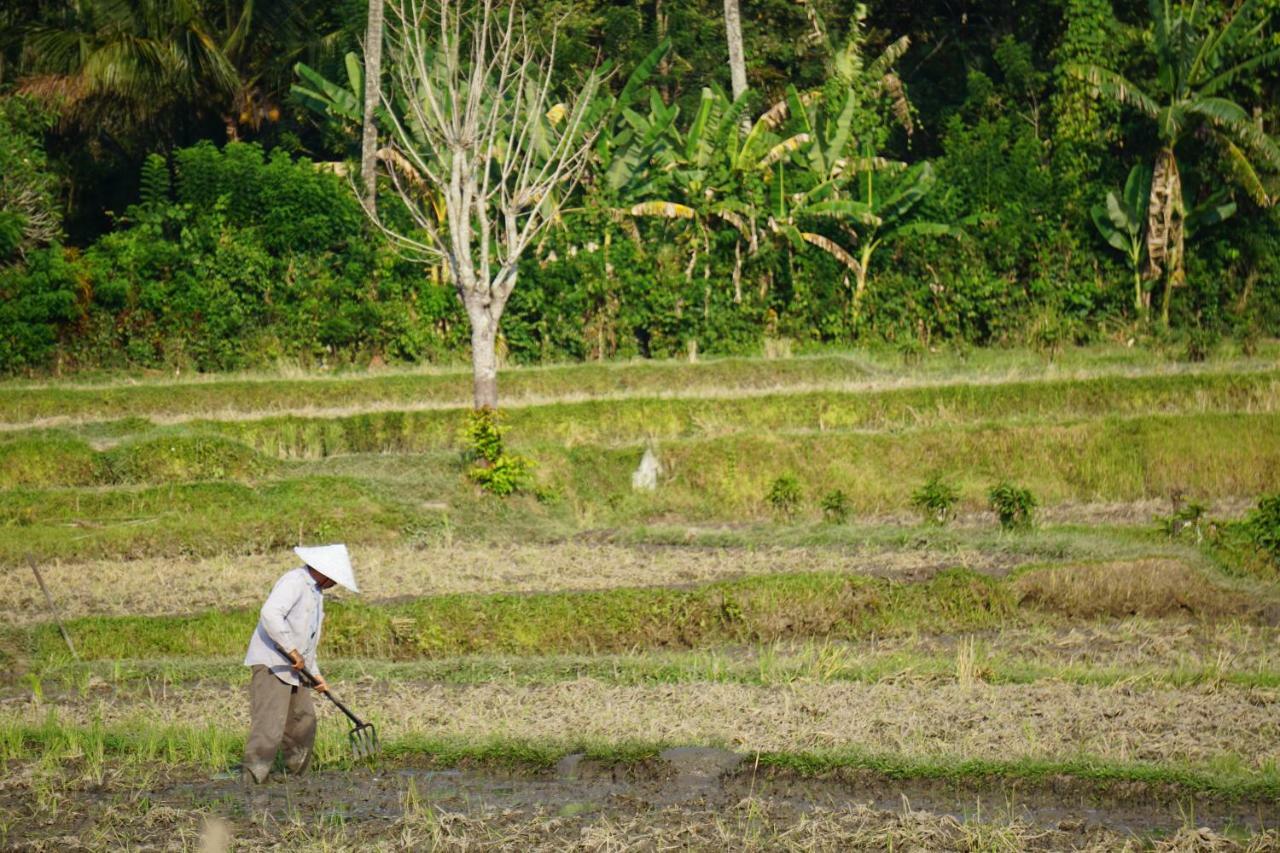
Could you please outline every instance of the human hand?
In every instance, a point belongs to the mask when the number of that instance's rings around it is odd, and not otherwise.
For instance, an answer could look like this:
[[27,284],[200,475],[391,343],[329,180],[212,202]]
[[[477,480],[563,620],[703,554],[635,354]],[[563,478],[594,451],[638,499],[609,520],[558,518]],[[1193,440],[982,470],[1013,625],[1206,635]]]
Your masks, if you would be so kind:
[[296,671],[302,670],[305,665],[304,659],[296,649],[292,649],[287,653],[293,669]]
[[329,690],[326,680],[321,676],[316,676],[313,681],[312,688],[316,693],[325,693]]

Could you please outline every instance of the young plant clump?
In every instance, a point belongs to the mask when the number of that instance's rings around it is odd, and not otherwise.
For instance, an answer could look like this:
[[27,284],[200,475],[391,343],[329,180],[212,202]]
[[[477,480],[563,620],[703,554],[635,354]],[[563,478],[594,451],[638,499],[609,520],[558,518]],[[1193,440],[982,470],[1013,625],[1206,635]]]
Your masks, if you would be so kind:
[[470,411],[462,433],[465,445],[464,456],[468,463],[467,476],[484,491],[500,497],[511,495],[528,487],[531,481],[532,461],[523,456],[507,453],[504,446],[503,435],[499,412],[490,408],[482,408]]
[[836,489],[825,494],[822,499],[820,505],[826,521],[837,524],[847,522],[850,512],[848,497],[843,490]]
[[795,475],[787,474],[777,478],[773,483],[765,499],[776,514],[789,519],[794,517],[798,511],[802,500],[802,489]]
[[1004,481],[992,487],[988,493],[989,504],[998,519],[1002,529],[1009,530],[1027,529],[1032,525],[1037,502],[1029,489]]
[[955,506],[959,500],[959,492],[955,487],[943,481],[940,474],[934,474],[918,489],[911,495],[911,503],[922,515],[927,522],[939,525],[945,524],[951,519]]

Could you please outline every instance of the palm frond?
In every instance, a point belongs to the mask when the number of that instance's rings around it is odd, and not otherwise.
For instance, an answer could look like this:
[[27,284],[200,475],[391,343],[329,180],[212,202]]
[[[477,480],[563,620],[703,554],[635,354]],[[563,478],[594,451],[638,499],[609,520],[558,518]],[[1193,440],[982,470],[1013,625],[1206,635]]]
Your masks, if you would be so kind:
[[804,241],[821,249],[826,252],[856,274],[860,274],[861,264],[841,246],[837,243],[824,235],[810,232],[800,232],[800,236]]
[[1223,146],[1227,161],[1233,177],[1255,203],[1262,207],[1269,207],[1277,201],[1268,191],[1260,174],[1245,153],[1230,140],[1223,140]]
[[1240,106],[1234,102],[1224,98],[1210,97],[1204,97],[1193,100],[1187,104],[1185,108],[1187,112],[1207,119],[1216,126],[1225,126],[1248,121],[1249,117],[1247,112]]
[[1071,64],[1066,67],[1067,73],[1087,83],[1100,93],[1121,103],[1132,107],[1152,118],[1156,117],[1160,107],[1152,98],[1122,76],[1114,72],[1096,65],[1079,65]]
[[696,212],[691,208],[682,204],[666,201],[652,201],[639,203],[629,208],[628,213],[632,216],[645,216],[672,219],[696,219]]
[[801,213],[806,216],[835,219],[841,221],[852,221],[877,228],[883,221],[865,203],[844,199],[832,199],[811,204],[802,208]]
[[868,75],[873,79],[878,80],[884,78],[908,50],[911,45],[910,36],[904,35],[889,45],[867,68]]
[[1224,25],[1216,31],[1207,35],[1188,70],[1193,81],[1199,80],[1201,72],[1210,70],[1219,65],[1217,61],[1224,50],[1230,48],[1243,33],[1256,4],[1256,0],[1247,0],[1233,11]]
[[1270,66],[1280,64],[1280,47],[1261,54],[1238,64],[1214,76],[1200,86],[1199,91],[1205,95],[1214,95],[1233,83],[1242,76]]
[[760,160],[756,167],[760,169],[766,169],[787,155],[797,150],[810,141],[810,133],[799,133],[780,142],[772,147]]
[[961,237],[965,236],[965,232],[955,226],[943,223],[915,221],[901,226],[883,235],[882,240],[894,240],[917,236],[944,236]]

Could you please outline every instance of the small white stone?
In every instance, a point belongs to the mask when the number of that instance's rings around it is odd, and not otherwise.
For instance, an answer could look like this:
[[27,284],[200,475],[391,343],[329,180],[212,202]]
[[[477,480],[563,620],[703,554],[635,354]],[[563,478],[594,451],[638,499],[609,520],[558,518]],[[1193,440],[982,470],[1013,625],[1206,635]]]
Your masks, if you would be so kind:
[[634,490],[653,491],[657,488],[658,478],[663,470],[653,447],[647,447],[639,465],[632,475],[632,486]]

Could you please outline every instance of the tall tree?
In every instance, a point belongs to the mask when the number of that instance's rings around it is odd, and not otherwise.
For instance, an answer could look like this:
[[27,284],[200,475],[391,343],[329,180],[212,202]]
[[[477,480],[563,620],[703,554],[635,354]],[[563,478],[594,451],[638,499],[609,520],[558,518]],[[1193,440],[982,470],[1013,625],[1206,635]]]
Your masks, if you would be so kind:
[[378,103],[380,87],[382,43],[384,24],[384,0],[369,0],[365,46],[363,107],[361,153],[361,181],[365,208],[376,214],[376,171],[377,133],[375,125],[375,114]]
[[1271,206],[1277,199],[1277,191],[1270,183],[1267,171],[1280,172],[1280,145],[1255,122],[1248,111],[1230,97],[1230,87],[1248,73],[1280,62],[1280,48],[1267,49],[1257,37],[1262,28],[1255,19],[1257,0],[1246,0],[1216,27],[1198,2],[1189,5],[1165,0],[1150,0],[1156,75],[1149,89],[1142,89],[1114,70],[1096,65],[1077,66],[1071,71],[1091,84],[1099,94],[1133,109],[1154,123],[1160,146],[1155,156],[1147,212],[1146,236],[1149,277],[1164,276],[1160,321],[1168,326],[1171,291],[1184,283],[1184,220],[1186,216],[1177,150],[1180,144],[1199,133],[1217,143],[1229,167],[1230,175],[1261,206]]
[[557,219],[563,198],[576,183],[588,161],[595,136],[586,119],[599,84],[598,73],[591,72],[566,102],[557,100],[551,75],[555,57],[554,35],[546,50],[531,37],[523,15],[514,4],[500,8],[497,0],[480,0],[465,13],[448,0],[391,0],[388,32],[389,86],[380,96],[392,127],[383,153],[394,190],[415,228],[405,228],[381,222],[367,206],[369,217],[409,257],[429,264],[443,260],[470,322],[474,404],[477,409],[497,407],[497,338],[499,322],[516,283],[520,257],[546,227]]
[[724,0],[724,12],[731,77],[731,89],[733,101],[737,101],[747,89],[743,41],[740,8],[738,0]]

